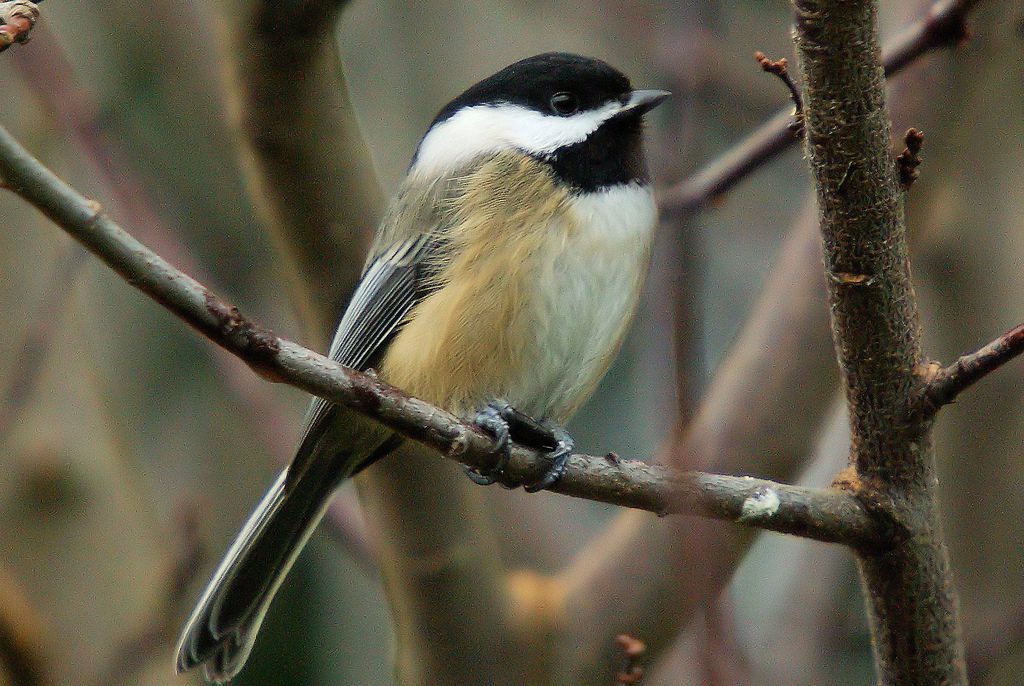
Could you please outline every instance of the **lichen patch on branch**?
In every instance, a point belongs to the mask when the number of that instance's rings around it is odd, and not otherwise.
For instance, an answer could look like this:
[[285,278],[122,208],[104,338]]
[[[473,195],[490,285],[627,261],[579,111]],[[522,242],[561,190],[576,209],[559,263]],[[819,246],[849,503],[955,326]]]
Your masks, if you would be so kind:
[[743,502],[740,515],[737,521],[744,522],[770,518],[779,510],[781,500],[773,488],[760,488]]

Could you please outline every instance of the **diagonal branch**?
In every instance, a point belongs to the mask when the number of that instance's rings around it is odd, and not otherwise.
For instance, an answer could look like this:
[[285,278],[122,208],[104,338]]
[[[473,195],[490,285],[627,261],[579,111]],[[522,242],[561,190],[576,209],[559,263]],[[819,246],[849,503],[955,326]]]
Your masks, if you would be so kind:
[[[800,140],[799,135],[792,130],[793,114],[789,107],[778,112],[768,121],[698,172],[666,190],[658,197],[663,212],[675,214],[695,212],[730,190],[744,178]],[[925,54],[935,49],[957,43],[966,35],[966,17],[980,0],[938,0],[926,15],[892,39],[883,49],[883,63],[886,76],[892,76]]]
[[919,392],[917,398],[917,407],[926,417],[935,414],[941,407],[954,401],[959,394],[984,377],[1020,355],[1024,352],[1024,322],[976,351],[962,356],[948,366],[938,371]]
[[[402,393],[371,375],[347,369],[322,356],[274,334],[240,315],[238,310],[146,248],[105,215],[98,203],[82,197],[34,159],[6,131],[0,128],[0,173],[6,186],[38,208],[124,278],[226,350],[242,359],[266,379],[285,383],[351,407],[457,461],[486,470],[493,462],[492,439],[445,411]],[[575,454],[564,479],[551,490],[559,493],[665,514],[697,514],[765,529],[872,549],[888,538],[886,528],[853,496],[840,490],[799,488],[745,477],[732,477],[689,472],[676,474],[665,468],[638,462]],[[517,446],[507,471],[510,483],[535,478],[548,469],[547,455]]]

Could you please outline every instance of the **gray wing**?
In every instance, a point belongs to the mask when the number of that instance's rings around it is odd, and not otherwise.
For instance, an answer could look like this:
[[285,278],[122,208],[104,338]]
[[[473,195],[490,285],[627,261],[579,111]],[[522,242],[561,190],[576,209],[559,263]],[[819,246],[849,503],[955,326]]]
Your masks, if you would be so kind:
[[426,295],[426,275],[433,271],[426,259],[436,252],[437,238],[429,234],[421,234],[414,238],[399,242],[384,251],[369,264],[340,322],[329,350],[330,358],[348,367],[362,370],[371,364],[385,342],[396,332],[413,306]]
[[[341,320],[329,350],[329,357],[347,367],[363,370],[378,362],[386,343],[399,331],[411,309],[437,287],[429,277],[435,273],[441,239],[435,234],[422,234],[391,245],[369,263]],[[291,469],[301,469],[322,434],[322,429],[331,419],[337,410],[335,406],[320,398],[314,398],[307,413],[304,434]]]

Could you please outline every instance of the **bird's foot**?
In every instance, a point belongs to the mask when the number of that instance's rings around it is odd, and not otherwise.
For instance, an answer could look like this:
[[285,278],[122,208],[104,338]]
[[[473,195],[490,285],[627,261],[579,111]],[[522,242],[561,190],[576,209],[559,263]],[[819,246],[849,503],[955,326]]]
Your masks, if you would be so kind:
[[474,419],[474,423],[494,437],[493,451],[499,458],[489,470],[481,470],[468,466],[464,468],[467,475],[473,482],[479,485],[490,485],[496,483],[503,474],[510,458],[511,451],[509,413],[513,408],[505,401],[493,400],[478,411]]
[[[540,422],[512,407],[508,402],[495,400],[490,402],[476,414],[475,423],[494,436],[494,452],[500,456],[494,467],[484,471],[466,467],[467,475],[477,484],[488,485],[501,481],[511,455],[511,441],[539,450],[551,452],[552,465],[540,479],[523,487],[530,493],[550,488],[564,475],[569,457],[574,450],[575,442],[564,428],[546,420]],[[507,484],[502,481],[502,485],[513,489],[517,484]]]
[[553,448],[548,447],[552,461],[551,465],[546,473],[539,479],[532,483],[524,485],[524,491],[531,493],[547,489],[556,484],[563,476],[567,470],[568,460],[575,448],[575,441],[564,427],[545,419],[540,426],[548,432],[547,446],[555,445]]

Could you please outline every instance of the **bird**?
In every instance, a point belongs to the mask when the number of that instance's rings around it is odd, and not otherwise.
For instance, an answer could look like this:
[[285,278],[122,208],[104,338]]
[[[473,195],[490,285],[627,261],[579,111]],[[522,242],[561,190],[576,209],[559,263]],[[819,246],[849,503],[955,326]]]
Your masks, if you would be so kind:
[[[385,211],[358,284],[340,320],[328,355],[343,366],[375,373],[384,381],[475,423],[493,436],[496,459],[490,470],[465,469],[478,484],[502,483],[512,440],[550,451],[551,469],[525,490],[539,491],[558,483],[575,444],[563,425],[590,396],[618,352],[637,306],[649,261],[657,210],[642,146],[644,115],[670,95],[666,91],[634,89],[625,75],[602,60],[569,53],[547,53],[523,59],[474,84],[441,109],[418,144],[405,177]],[[402,438],[352,410],[314,398],[295,457],[265,495],[228,550],[185,625],[177,647],[176,668],[180,673],[203,664],[208,680],[219,683],[232,679],[243,667],[274,594],[321,518],[337,485],[397,448]]]

